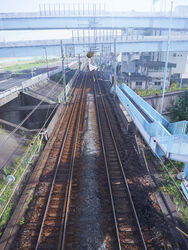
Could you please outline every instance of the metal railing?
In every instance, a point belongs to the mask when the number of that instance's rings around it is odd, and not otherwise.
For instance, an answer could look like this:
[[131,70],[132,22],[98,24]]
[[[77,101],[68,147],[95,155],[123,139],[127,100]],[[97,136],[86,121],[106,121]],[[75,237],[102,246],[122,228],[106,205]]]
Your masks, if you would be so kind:
[[172,134],[177,134],[175,135],[180,134],[184,134],[188,133],[187,128],[188,130],[188,121],[179,121],[181,122],[171,123],[168,125],[168,129],[171,133]]
[[[142,134],[144,138],[146,138],[148,143],[150,143],[150,138],[153,137],[158,145],[167,156],[170,154],[177,154],[183,159],[187,157],[188,159],[188,137],[187,133],[188,121],[183,121],[175,123],[170,123],[165,119],[156,111],[140,97],[135,94],[129,87],[123,84],[119,87],[121,88],[117,87],[117,94],[120,101],[131,117],[135,124]],[[153,122],[149,123],[145,118],[133,104],[126,96],[121,89],[124,89],[127,93],[136,103],[145,112],[152,118]]]
[[10,88],[2,92],[0,92],[0,99],[3,98],[4,98],[13,93],[18,92],[23,88],[19,87],[12,87],[14,88]]
[[[28,88],[35,84],[48,78],[48,74],[47,73],[43,73],[43,74],[38,75],[34,77],[32,77],[32,78],[22,82],[22,86],[18,87],[14,87],[6,90],[2,92],[0,92],[0,99],[3,98],[4,98],[16,92],[18,92],[22,91],[26,88]],[[58,73],[62,71],[62,69],[61,68],[57,68],[59,69],[52,70],[48,72],[49,74],[49,76],[51,76]],[[68,65],[70,66],[72,65],[76,62],[73,62]]]
[[155,119],[155,120],[160,122],[165,126],[167,126],[168,125],[168,121],[161,115],[151,106],[147,103],[139,96],[125,84],[122,84],[120,87],[120,89],[122,89],[126,91],[130,97],[134,99],[138,105],[140,105],[142,109],[146,112],[147,112],[147,115],[153,119]]
[[[69,16],[73,17],[88,16],[95,16],[122,17],[155,17],[161,18],[159,17],[169,18],[169,12],[114,12],[106,11],[105,8],[98,9],[92,8],[94,9],[83,8],[83,7],[79,9],[79,8],[70,10],[68,9],[55,9],[55,11],[53,7],[51,9],[47,9],[41,8],[39,12],[18,12],[0,13],[0,18],[7,18],[34,17],[65,17]],[[182,18],[182,16],[181,15],[177,13],[173,13],[173,18]],[[188,15],[184,15],[183,17],[188,19]]]
[[[130,35],[116,36],[104,34],[106,35],[102,36],[104,35],[93,37],[95,36],[82,36],[78,37],[78,36],[73,37],[70,39],[64,39],[63,38],[62,43],[66,45],[83,44],[93,44],[98,43],[96,44],[101,44],[101,42],[112,43],[114,43],[114,39],[116,39],[116,43],[123,43],[138,42],[142,41],[143,42],[166,42],[167,40],[167,36],[152,36],[134,35]],[[59,45],[60,47],[60,39],[57,39],[53,40],[34,40],[18,42],[17,41],[11,42],[0,42],[0,48],[13,47],[18,47],[23,46],[27,47],[32,46],[42,46]],[[188,35],[185,35],[181,36],[173,36],[171,37],[171,41],[188,41]]]

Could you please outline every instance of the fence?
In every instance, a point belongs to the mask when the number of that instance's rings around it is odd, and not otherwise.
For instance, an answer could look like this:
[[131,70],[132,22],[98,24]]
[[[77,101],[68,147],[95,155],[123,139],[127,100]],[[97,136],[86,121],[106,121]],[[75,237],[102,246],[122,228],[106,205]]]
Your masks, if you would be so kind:
[[[175,123],[170,123],[165,119],[139,96],[127,86],[123,84],[119,87],[121,88],[117,87],[117,94],[122,104],[129,114],[137,127],[140,131],[142,135],[146,140],[148,144],[152,147],[151,142],[151,138],[154,138],[154,142],[158,144],[163,153],[169,156],[169,154],[176,154],[176,159],[181,161],[185,161],[188,157],[188,140],[187,129],[188,121],[183,121]],[[150,116],[153,122],[149,123],[136,107],[126,96],[121,89],[125,90],[128,95],[134,100],[139,107]],[[155,154],[157,149],[157,148],[153,147]]]

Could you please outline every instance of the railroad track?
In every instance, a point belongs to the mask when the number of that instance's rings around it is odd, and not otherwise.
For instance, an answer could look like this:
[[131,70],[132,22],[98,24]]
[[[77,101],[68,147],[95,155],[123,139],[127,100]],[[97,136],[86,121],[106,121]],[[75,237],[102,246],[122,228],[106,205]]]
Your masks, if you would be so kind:
[[[148,249],[177,249],[177,239],[178,237],[170,233],[171,229],[171,224],[168,224],[164,217],[163,213],[161,212],[160,207],[156,200],[155,193],[157,189],[151,179],[146,170],[146,167],[141,164],[137,142],[135,139],[135,131],[131,129],[129,133],[123,134],[117,132],[122,130],[120,129],[125,126],[119,115],[117,107],[113,101],[109,93],[109,86],[101,79],[99,82],[102,89],[102,93],[107,97],[104,99],[107,104],[110,103],[110,112],[109,113],[111,121],[113,125],[113,131],[115,132],[117,145],[123,164],[124,169],[129,185],[129,186],[140,224],[146,244]],[[115,121],[118,120],[118,123]],[[185,249],[186,247],[181,248]],[[118,114],[117,116],[114,114]]]
[[[78,153],[79,149],[79,143],[77,143],[78,147],[74,148],[75,142],[75,131],[79,129],[78,123],[81,111],[83,101],[79,98],[84,98],[85,94],[86,77],[86,73],[81,73],[75,80],[75,88],[71,99],[66,108],[64,115],[60,115],[59,126],[57,127],[58,131],[47,161],[44,169],[43,170],[37,186],[35,195],[31,204],[31,209],[29,209],[25,217],[25,221],[23,227],[18,235],[19,235],[20,240],[11,246],[11,249],[41,249],[39,248],[48,249],[58,249],[58,242],[57,238],[59,238],[59,243],[61,238],[56,232],[60,232],[62,235],[62,229],[63,217],[65,214],[65,210],[64,205],[67,201],[68,189],[68,185],[67,176],[70,176],[70,171],[67,166],[74,165],[74,154]],[[71,150],[75,152],[71,154]],[[51,198],[49,198],[49,193]]]
[[118,249],[147,249],[146,246],[141,229],[136,212],[127,181],[123,168],[119,152],[117,146],[115,136],[112,129],[111,122],[109,116],[109,111],[106,106],[104,96],[101,91],[98,81],[97,77],[95,77],[96,80],[94,84],[94,88],[96,107],[97,116],[102,148],[104,159],[110,194],[114,220],[116,232],[117,246]]
[[74,169],[75,158],[78,157],[80,149],[79,138],[79,134],[82,121],[81,117],[83,116],[83,104],[86,97],[86,93],[85,88],[87,80],[87,74],[85,73],[82,83],[82,87],[81,87],[69,118],[66,129],[57,163],[57,165],[50,190],[48,199],[42,222],[35,249],[63,249],[64,247],[66,232],[66,226],[68,217],[70,197],[71,192],[73,171]]

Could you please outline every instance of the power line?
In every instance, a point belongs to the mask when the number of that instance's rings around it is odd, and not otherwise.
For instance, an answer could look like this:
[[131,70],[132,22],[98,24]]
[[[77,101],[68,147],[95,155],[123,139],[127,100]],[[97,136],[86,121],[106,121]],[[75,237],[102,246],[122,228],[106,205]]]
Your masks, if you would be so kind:
[[43,97],[42,99],[30,113],[18,124],[12,132],[7,135],[7,137],[5,137],[5,138],[0,144],[0,148],[5,144],[10,137],[11,135],[15,134],[15,133],[23,124],[37,109],[49,96],[53,90],[57,87],[59,83],[62,79],[62,76],[59,80],[53,87],[47,95],[48,96]]

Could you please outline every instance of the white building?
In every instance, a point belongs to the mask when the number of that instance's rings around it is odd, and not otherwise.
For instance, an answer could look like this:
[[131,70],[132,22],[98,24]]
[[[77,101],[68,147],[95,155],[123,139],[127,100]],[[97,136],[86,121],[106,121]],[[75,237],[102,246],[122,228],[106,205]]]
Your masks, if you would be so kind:
[[[122,56],[123,63],[122,61],[122,66],[121,70],[128,79],[127,82],[130,82],[130,87],[134,89],[139,88],[143,89],[152,88],[161,89],[161,88],[163,84],[164,73],[165,63],[164,61],[151,61],[151,57],[153,60],[153,53],[140,53],[142,54],[137,53],[127,54],[127,53]],[[166,87],[168,88],[170,84],[171,74],[172,76],[172,71],[176,68],[176,64],[175,63],[171,63],[169,62],[168,64],[166,76]],[[155,53],[154,56],[156,56]]]

